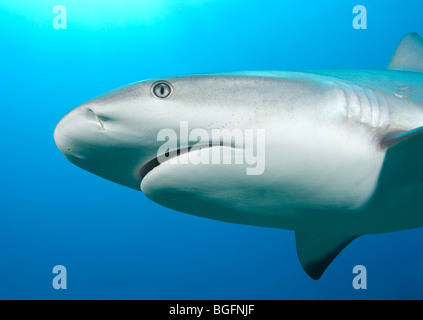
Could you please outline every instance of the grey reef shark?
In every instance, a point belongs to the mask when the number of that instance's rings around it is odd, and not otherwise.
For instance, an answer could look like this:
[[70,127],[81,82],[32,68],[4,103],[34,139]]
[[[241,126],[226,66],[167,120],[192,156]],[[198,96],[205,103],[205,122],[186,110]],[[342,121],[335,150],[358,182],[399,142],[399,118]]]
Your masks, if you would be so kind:
[[[94,174],[127,187],[142,191],[149,199],[163,206],[180,212],[231,223],[291,230],[295,231],[298,256],[303,269],[312,279],[319,279],[332,261],[351,241],[362,235],[399,231],[423,226],[423,39],[416,33],[410,33],[401,40],[386,70],[346,70],[254,71],[180,76],[142,81],[112,91],[80,105],[61,119],[54,132],[55,144],[70,162]],[[219,161],[224,155],[231,156],[232,161]]]

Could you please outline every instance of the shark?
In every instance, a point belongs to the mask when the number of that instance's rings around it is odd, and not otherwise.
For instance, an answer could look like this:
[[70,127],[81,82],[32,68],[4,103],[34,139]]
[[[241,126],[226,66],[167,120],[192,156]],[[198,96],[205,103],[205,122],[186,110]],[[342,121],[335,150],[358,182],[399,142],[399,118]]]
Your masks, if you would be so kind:
[[[285,71],[254,71],[176,76],[142,81],[119,88],[88,101],[72,110],[59,121],[54,132],[55,143],[66,158],[78,167],[116,183],[140,191],[157,204],[176,211],[225,222],[253,226],[294,230],[300,264],[308,276],[317,281],[340,252],[356,238],[368,234],[378,234],[423,227],[421,200],[423,193],[423,39],[416,33],[409,33],[400,41],[387,69],[375,70],[344,69]],[[251,162],[191,161],[211,157],[210,153],[245,157],[247,150],[264,161],[264,167],[255,174],[246,174]],[[255,134],[245,135],[240,139],[216,137],[213,130],[242,131],[252,130]],[[193,139],[182,138],[188,127],[180,124],[189,124]],[[176,134],[161,136],[164,129]]]

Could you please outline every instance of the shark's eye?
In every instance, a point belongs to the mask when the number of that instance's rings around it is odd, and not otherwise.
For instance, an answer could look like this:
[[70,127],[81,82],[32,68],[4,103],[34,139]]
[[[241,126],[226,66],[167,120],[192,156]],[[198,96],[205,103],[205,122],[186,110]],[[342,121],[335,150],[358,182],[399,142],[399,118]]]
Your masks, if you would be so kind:
[[163,99],[168,97],[170,96],[172,92],[172,88],[170,84],[168,82],[164,81],[157,81],[159,82],[155,82],[152,86],[151,92],[155,97]]

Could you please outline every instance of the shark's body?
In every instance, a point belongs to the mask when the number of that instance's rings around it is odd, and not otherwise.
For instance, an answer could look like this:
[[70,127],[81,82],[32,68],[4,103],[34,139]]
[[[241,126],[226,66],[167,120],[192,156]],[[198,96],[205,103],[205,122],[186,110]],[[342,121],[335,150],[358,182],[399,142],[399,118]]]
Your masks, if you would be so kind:
[[[157,86],[155,81],[145,81],[122,88],[88,102],[69,113],[58,125],[55,132],[56,143],[67,158],[78,166],[110,180],[135,189],[139,189],[155,202],[178,211],[227,222],[295,230],[299,257],[306,272],[317,280],[329,264],[352,239],[364,234],[390,232],[423,226],[423,213],[418,209],[423,193],[423,137],[420,132],[423,122],[423,40],[416,34],[410,34],[402,40],[388,70],[328,70],[292,72],[243,72],[227,74],[192,76],[170,78]],[[195,151],[189,147],[174,154],[172,161],[158,162],[156,158],[163,142],[157,140],[160,130],[167,128],[181,134],[181,121],[187,122],[191,129],[202,128],[206,133],[216,129],[265,131],[265,170],[259,175],[246,175],[247,164],[192,164],[188,159]],[[241,155],[254,144],[210,140],[204,148]]]

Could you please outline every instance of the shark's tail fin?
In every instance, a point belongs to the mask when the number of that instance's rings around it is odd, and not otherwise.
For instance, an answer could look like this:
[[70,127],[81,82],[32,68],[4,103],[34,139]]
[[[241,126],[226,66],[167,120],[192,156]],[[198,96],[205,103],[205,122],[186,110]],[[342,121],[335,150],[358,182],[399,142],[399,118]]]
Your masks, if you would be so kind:
[[395,70],[410,71],[419,72],[423,72],[423,38],[416,33],[408,34],[402,39],[397,48],[387,69]]

